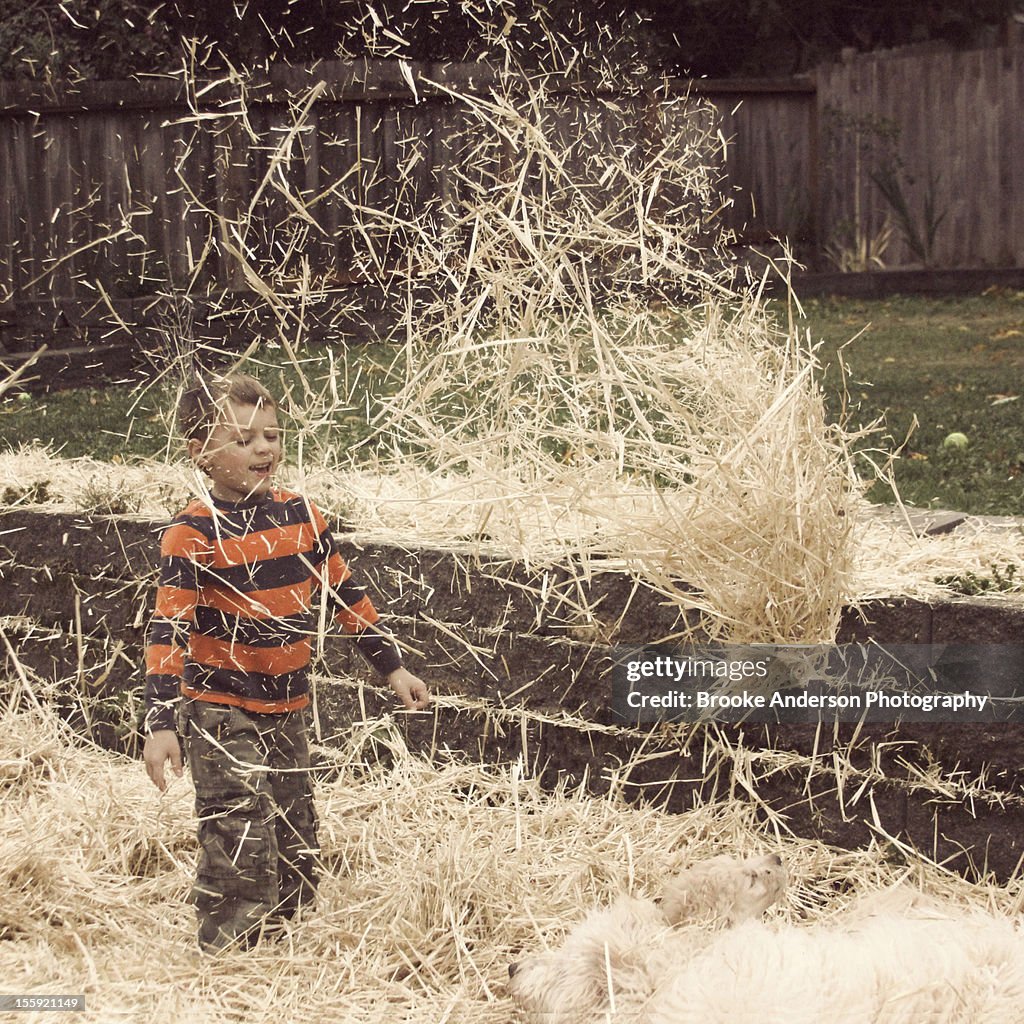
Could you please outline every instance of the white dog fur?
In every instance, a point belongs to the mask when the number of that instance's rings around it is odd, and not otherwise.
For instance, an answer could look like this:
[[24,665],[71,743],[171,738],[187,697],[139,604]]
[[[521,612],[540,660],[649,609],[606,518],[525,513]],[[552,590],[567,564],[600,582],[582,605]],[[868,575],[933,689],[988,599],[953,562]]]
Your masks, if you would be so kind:
[[533,956],[509,968],[511,994],[536,1020],[557,1024],[604,1020],[607,1011],[633,1012],[646,1003],[675,961],[677,952],[673,947],[674,926],[724,927],[761,914],[784,893],[787,875],[778,855],[740,861],[726,856],[711,858],[686,869],[669,880],[659,904],[650,900],[625,897],[584,920],[570,933],[560,949]]
[[[725,931],[711,931],[689,924],[673,928],[653,901],[626,898],[588,917],[570,933],[560,949],[530,957],[510,969],[510,993],[532,1020],[549,1024],[714,1024],[1024,1024],[1024,932],[1009,918],[924,903],[897,893],[871,901],[834,921],[805,926],[746,920]],[[734,874],[742,872],[742,864],[734,862]]]

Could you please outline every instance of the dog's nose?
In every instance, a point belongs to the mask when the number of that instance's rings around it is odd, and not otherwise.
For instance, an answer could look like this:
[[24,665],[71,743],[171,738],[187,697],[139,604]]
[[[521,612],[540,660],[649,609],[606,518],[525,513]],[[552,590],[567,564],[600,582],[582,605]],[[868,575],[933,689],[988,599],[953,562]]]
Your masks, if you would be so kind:
[[519,967],[518,963],[513,962],[509,964],[508,969],[508,973],[510,978],[514,977]]

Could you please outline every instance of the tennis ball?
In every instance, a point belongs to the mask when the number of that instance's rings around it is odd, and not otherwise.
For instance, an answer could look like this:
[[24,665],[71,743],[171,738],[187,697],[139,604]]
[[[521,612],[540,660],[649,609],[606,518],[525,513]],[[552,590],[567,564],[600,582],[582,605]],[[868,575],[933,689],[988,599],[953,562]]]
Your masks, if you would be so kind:
[[967,436],[959,432],[952,432],[943,440],[943,447],[946,449],[963,449],[967,447],[969,443]]

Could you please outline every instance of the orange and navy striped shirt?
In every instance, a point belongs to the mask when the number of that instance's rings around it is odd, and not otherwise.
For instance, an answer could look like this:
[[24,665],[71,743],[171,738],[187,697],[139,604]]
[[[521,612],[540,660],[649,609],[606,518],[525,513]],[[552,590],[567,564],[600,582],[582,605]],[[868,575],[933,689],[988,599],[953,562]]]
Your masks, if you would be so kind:
[[148,634],[145,732],[174,728],[174,706],[181,695],[267,713],[283,713],[309,704],[307,669],[322,610],[355,638],[361,653],[383,675],[402,665],[396,642],[377,628],[378,615],[363,587],[352,576],[320,511],[300,495],[274,489],[262,500],[239,503],[193,501],[163,533],[156,605]]

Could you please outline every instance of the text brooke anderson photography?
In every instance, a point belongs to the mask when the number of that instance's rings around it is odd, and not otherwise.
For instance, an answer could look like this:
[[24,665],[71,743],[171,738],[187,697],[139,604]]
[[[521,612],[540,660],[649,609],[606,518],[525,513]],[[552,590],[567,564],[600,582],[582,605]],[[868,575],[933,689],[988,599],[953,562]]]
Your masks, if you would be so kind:
[[657,709],[673,708],[703,710],[782,709],[812,709],[835,710],[866,709],[920,710],[926,712],[941,710],[956,712],[966,709],[983,711],[990,698],[988,694],[976,694],[966,691],[956,694],[929,694],[891,693],[879,690],[870,690],[860,693],[775,692],[768,694],[743,691],[732,693],[675,690],[666,693],[646,694],[630,690],[626,697],[626,706],[636,709],[648,708]]
[[1024,716],[1024,645],[788,645],[711,643],[674,649],[663,646],[619,647],[613,660],[611,713],[619,720],[635,725],[663,721],[747,721],[804,722],[831,718],[838,721],[1012,721]]

